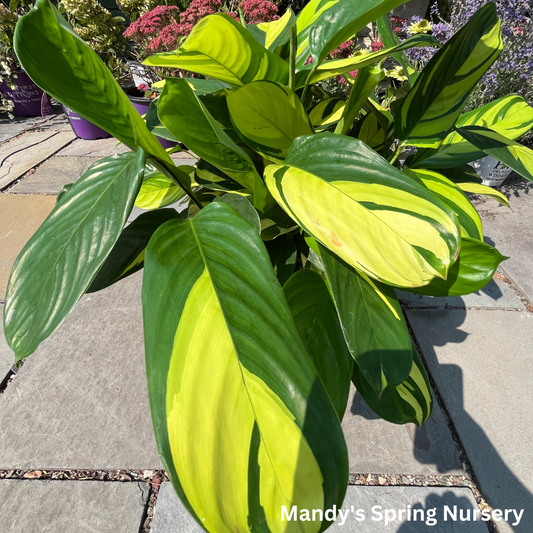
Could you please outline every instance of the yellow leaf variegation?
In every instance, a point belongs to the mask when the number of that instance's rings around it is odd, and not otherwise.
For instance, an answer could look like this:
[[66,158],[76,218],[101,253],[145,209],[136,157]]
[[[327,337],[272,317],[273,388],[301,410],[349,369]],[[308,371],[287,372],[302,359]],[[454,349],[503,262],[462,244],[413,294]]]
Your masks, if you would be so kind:
[[266,183],[271,193],[281,206],[310,234],[349,264],[373,278],[394,286],[409,287],[425,285],[435,277],[446,277],[448,269],[458,256],[459,230],[456,216],[448,206],[434,196],[424,187],[405,176],[360,141],[347,137],[324,133],[318,135],[298,138],[294,143],[283,166],[269,165],[265,170]]
[[181,69],[205,75],[233,86],[240,86],[255,80],[267,80],[285,83],[288,78],[288,64],[280,58],[260,45],[242,25],[225,14],[216,14],[205,17],[197,24],[181,48],[175,52],[171,52],[152,55],[143,62],[148,65]]
[[503,47],[501,32],[501,23],[496,13],[495,3],[489,2],[475,13],[473,17],[442,47],[423,70],[410,91],[404,98],[396,101],[391,105],[395,120],[395,131],[398,138],[412,145],[430,148],[438,148],[452,129],[472,89],[497,58]]
[[[482,107],[461,115],[456,122],[456,127],[472,126],[479,126],[489,128],[501,135],[513,140],[517,139],[530,130],[533,125],[533,108],[521,97],[514,95],[501,98]],[[450,168],[474,161],[484,156],[485,154],[463,138],[454,130],[446,138],[436,153],[427,158],[424,158],[422,163],[418,165],[427,168]]]
[[225,533],[255,531],[261,522],[272,533],[295,532],[318,533],[324,525],[321,520],[286,522],[281,520],[281,506],[309,509],[325,509],[342,503],[347,481],[347,456],[344,440],[337,415],[295,325],[263,244],[256,230],[228,205],[216,202],[206,207],[194,219],[172,221],[161,226],[152,239],[146,253],[143,292],[147,370],[152,412],[159,449],[176,490],[197,520],[210,532]]

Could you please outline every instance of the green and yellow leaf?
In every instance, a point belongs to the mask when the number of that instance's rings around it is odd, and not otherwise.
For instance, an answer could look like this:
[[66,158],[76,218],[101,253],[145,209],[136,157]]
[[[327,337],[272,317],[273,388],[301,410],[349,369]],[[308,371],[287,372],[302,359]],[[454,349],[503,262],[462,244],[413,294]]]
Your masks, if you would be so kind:
[[219,13],[204,18],[196,25],[183,45],[175,52],[167,52],[150,56],[143,63],[147,65],[186,70],[210,77],[233,86],[239,86],[258,80],[267,80],[285,84],[288,79],[288,64],[283,60],[259,44],[243,26],[227,15]]
[[463,237],[461,241],[461,249],[457,260],[450,270],[446,280],[436,278],[429,284],[423,287],[413,288],[408,291],[420,294],[434,296],[459,296],[476,292],[484,287],[493,277],[500,263],[506,259],[494,248],[479,240]]
[[[489,128],[514,141],[529,131],[533,126],[533,108],[521,97],[513,95],[498,99],[482,107],[461,115],[457,121],[455,127],[478,126]],[[448,135],[436,153],[423,161],[422,166],[426,168],[445,168],[454,167],[471,162],[483,157],[484,153],[454,131]]]
[[161,226],[152,239],[146,253],[143,292],[148,388],[155,431],[160,454],[181,499],[202,526],[211,533],[246,531],[259,522],[271,532],[318,533],[327,524],[315,519],[308,522],[281,522],[281,506],[326,509],[342,503],[348,475],[347,451],[339,421],[310,357],[301,340],[261,239],[251,225],[226,204],[212,203],[191,220],[171,221]]
[[407,95],[403,98],[392,103],[392,111],[395,118],[395,130],[397,137],[411,145],[433,148],[438,148],[452,129],[472,89],[497,58],[503,47],[503,43],[500,29],[501,23],[496,13],[495,3],[489,2],[477,11],[465,25],[437,52],[424,69]]
[[456,185],[465,192],[475,194],[487,196],[492,198],[502,205],[510,207],[509,201],[506,196],[499,191],[488,186],[476,183],[463,182]]
[[294,141],[283,166],[270,165],[265,168],[266,183],[272,195],[288,214],[309,234],[349,264],[374,279],[399,287],[420,286],[428,283],[436,276],[444,278],[457,257],[459,244],[459,226],[454,212],[424,187],[406,176],[359,140],[329,133],[322,133],[314,136],[300,137]]
[[284,160],[293,140],[300,135],[308,135],[314,132],[304,108],[298,96],[288,88],[272,82],[259,81],[251,83],[237,90],[228,92],[227,100],[231,117],[235,128],[247,145],[264,157],[276,162],[280,162]]
[[450,207],[456,213],[461,229],[461,236],[481,240],[483,239],[483,232],[481,220],[476,210],[462,191],[460,187],[441,174],[434,171],[422,169],[415,169],[413,171],[430,191]]
[[457,128],[457,132],[465,139],[480,150],[500,161],[528,180],[533,181],[533,151],[530,149],[490,129],[478,126],[466,126]]
[[383,419],[396,424],[402,424],[413,423],[420,427],[431,415],[433,407],[433,399],[427,374],[414,345],[412,351],[413,362],[410,374],[403,383],[395,387],[388,387],[384,389],[380,398],[371,388],[357,365],[354,366],[352,380],[362,398],[375,413]]
[[130,152],[105,158],[92,165],[70,188],[22,250],[12,268],[6,293],[4,309],[4,331],[7,342],[15,354],[17,362],[34,352],[42,342],[56,330],[85,292],[119,237],[130,213],[143,179],[145,160],[143,151],[139,150],[137,154]]

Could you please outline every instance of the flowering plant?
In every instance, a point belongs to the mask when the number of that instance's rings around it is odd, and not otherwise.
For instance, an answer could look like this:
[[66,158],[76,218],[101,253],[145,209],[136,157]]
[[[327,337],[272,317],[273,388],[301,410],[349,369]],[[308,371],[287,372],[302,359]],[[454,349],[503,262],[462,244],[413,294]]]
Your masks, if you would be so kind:
[[[0,84],[4,83],[13,90],[15,89],[15,81],[18,76],[17,71],[21,68],[14,50],[13,41],[14,32],[16,24],[20,16],[27,12],[29,7],[25,2],[19,2],[12,5],[12,9],[8,9],[0,2]],[[0,102],[2,106],[6,107],[10,116],[15,104],[5,95],[0,90]]]
[[170,0],[117,0],[117,3],[122,12],[133,22],[137,20],[141,16],[146,13],[161,5],[167,5]]
[[122,32],[124,19],[120,17],[115,17],[96,0],[60,0],[59,9],[76,32],[97,54],[110,70],[116,79],[123,79],[127,72],[125,62],[122,58],[126,53],[127,42]]
[[[533,22],[529,0],[518,0],[511,2],[507,0],[495,0],[497,12],[502,24],[503,52],[472,93],[467,104],[467,109],[472,109],[511,93],[524,97],[529,104],[533,103]],[[439,42],[444,43],[468,20],[472,17],[475,11],[485,4],[487,0],[469,0],[465,1],[451,0],[450,21],[444,20],[436,3],[431,6],[430,11],[431,22],[414,16],[411,20],[391,20],[395,26],[394,30],[400,34],[402,40],[421,31],[430,32]],[[414,48],[405,52],[418,69],[423,68],[437,51],[431,48]]]
[[[137,46],[137,52],[140,57],[147,57],[153,54],[176,49],[179,41],[188,36],[196,24],[205,17],[219,12],[223,12],[237,20],[241,20],[236,12],[226,9],[221,0],[193,0],[187,8],[182,12],[175,6],[159,6],[143,14],[129,26],[124,35],[133,41]],[[277,14],[278,10],[277,6],[268,0],[244,0],[239,7],[248,23],[256,23],[272,21],[278,18]]]

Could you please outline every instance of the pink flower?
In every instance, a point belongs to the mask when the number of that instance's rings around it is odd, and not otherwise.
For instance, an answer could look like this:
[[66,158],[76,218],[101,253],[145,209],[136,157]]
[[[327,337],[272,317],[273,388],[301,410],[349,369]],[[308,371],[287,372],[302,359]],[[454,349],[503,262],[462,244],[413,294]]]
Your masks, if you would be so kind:
[[240,5],[248,23],[256,23],[267,22],[279,19],[277,15],[278,9],[276,5],[267,0],[243,0]]
[[384,48],[384,46],[381,40],[375,40],[371,45],[372,51],[376,52]]

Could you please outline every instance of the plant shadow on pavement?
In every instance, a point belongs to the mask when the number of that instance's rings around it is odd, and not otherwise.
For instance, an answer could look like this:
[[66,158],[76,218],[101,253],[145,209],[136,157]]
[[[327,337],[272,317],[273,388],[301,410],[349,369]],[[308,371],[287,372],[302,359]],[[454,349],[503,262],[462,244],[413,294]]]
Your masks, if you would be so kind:
[[[483,450],[483,463],[485,472],[480,472],[478,467],[473,466],[478,486],[493,509],[525,509],[519,525],[513,526],[513,519],[509,522],[507,530],[519,533],[530,533],[533,529],[533,495],[502,458],[485,432],[464,407],[464,385],[463,370],[460,366],[452,364],[440,364],[434,346],[443,346],[450,343],[457,344],[464,342],[469,334],[460,328],[466,318],[467,309],[456,309],[452,311],[439,311],[451,313],[446,332],[439,334],[439,340],[432,339],[433,347],[426,346],[422,357],[429,367],[431,375],[439,374],[439,388],[446,387],[447,391],[445,404],[453,424],[461,425],[461,438],[474,443],[477,450]],[[432,416],[419,428],[410,423],[405,426],[413,442],[413,455],[420,464],[434,464],[440,472],[444,474],[450,471],[450,464],[446,460],[446,455],[428,452],[434,443],[435,433],[431,430]],[[361,397],[356,394],[350,411],[369,420],[380,419],[364,403]],[[444,504],[452,507],[461,503],[448,503],[448,499],[459,500],[455,495],[451,494],[442,498],[432,493],[426,500],[426,509],[436,507],[441,510]],[[494,299],[500,298],[503,294],[492,280],[482,291],[487,293]],[[412,533],[421,531],[419,523],[416,530],[412,523],[405,522],[397,533]],[[467,528],[473,522],[464,522],[465,529],[449,529],[455,532],[473,532],[477,530]],[[434,411],[440,408],[435,398]],[[492,487],[486,487],[490,475]]]

